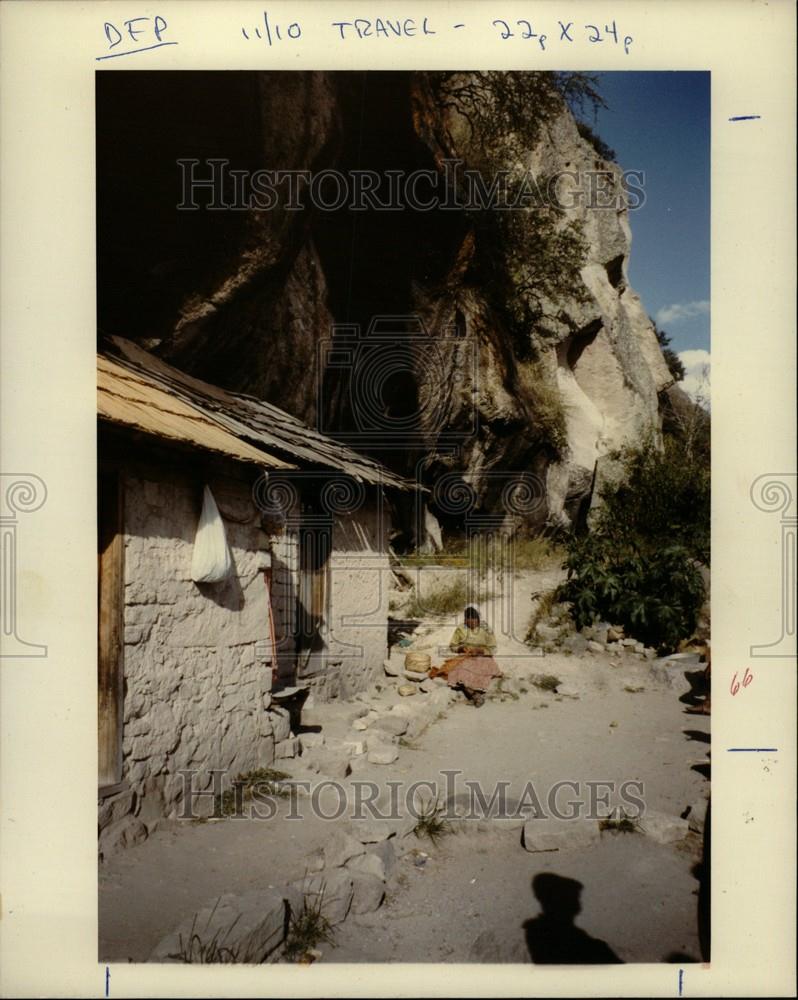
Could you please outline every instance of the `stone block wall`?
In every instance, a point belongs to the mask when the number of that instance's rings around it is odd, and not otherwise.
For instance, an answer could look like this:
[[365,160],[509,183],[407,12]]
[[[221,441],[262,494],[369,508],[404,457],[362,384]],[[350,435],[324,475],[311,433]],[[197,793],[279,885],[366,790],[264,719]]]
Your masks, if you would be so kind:
[[[179,815],[184,785],[180,770],[195,769],[194,789],[210,789],[213,769],[225,769],[228,778],[257,767],[270,766],[274,759],[274,740],[268,708],[271,685],[271,650],[267,593],[262,571],[266,538],[261,530],[247,480],[220,474],[207,479],[223,518],[235,566],[234,573],[221,584],[195,584],[190,576],[194,539],[201,506],[203,479],[158,468],[150,474],[138,472],[124,476],[125,550],[123,779],[127,790],[101,804],[101,852],[142,839],[160,818]],[[212,796],[197,797],[195,812],[207,815],[212,809]]]
[[387,516],[376,490],[366,503],[350,516],[335,517],[332,530],[332,552],[330,564],[328,620],[326,633],[327,647],[327,666],[323,675],[313,679],[316,698],[321,701],[333,698],[347,698],[370,687],[383,673],[382,663],[388,654],[387,629],[389,590],[391,579],[387,537]]

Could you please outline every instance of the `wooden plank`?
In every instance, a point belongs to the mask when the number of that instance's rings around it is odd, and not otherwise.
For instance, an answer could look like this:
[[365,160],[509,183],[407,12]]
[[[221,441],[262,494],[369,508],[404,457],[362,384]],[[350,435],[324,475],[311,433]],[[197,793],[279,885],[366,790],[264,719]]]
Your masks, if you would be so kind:
[[98,783],[100,787],[117,784],[121,779],[122,763],[122,711],[124,667],[123,659],[124,617],[124,560],[123,499],[120,473],[114,469],[101,469],[98,476]]
[[97,363],[98,395],[98,413],[101,418],[167,439],[192,445],[265,468],[288,470],[295,466],[250,444],[223,427],[219,421],[194,404],[185,401],[146,380],[142,375],[126,368],[111,359],[98,356]]
[[190,376],[123,338],[114,337],[109,339],[119,363],[138,373],[145,373],[150,382],[167,389],[174,396],[196,407],[225,427],[234,436],[245,439],[254,445],[278,450],[289,458],[345,472],[354,478],[376,485],[390,486],[402,490],[426,489],[392,472],[378,462],[312,429],[301,421],[270,404],[248,395],[229,392]]

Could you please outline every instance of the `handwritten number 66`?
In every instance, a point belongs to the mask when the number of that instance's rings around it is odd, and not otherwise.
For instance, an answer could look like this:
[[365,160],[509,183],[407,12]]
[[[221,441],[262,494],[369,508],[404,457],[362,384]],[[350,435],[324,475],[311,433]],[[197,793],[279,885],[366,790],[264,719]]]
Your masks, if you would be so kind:
[[737,672],[735,672],[732,678],[730,689],[732,696],[736,695],[740,689],[741,683],[743,688],[747,687],[753,679],[753,676],[747,667],[746,668],[741,682],[737,680]]

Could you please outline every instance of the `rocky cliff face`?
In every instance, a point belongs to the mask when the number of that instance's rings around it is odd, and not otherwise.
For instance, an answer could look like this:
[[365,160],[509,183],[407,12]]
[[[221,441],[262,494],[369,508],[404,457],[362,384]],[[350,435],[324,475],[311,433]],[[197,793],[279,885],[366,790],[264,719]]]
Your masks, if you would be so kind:
[[[660,428],[658,395],[673,382],[644,307],[626,279],[631,237],[618,166],[600,159],[593,146],[581,138],[571,114],[563,103],[548,115],[533,146],[525,149],[512,134],[492,140],[488,160],[516,176],[555,177],[565,209],[550,226],[555,234],[577,225],[584,251],[573,281],[553,294],[557,275],[536,289],[534,305],[508,321],[508,299],[524,295],[544,266],[534,249],[524,254],[524,230],[535,226],[534,207],[516,210],[507,240],[519,239],[519,255],[493,255],[480,215],[466,209],[392,212],[310,209],[192,215],[189,237],[185,215],[163,207],[160,230],[167,237],[155,248],[143,237],[137,259],[149,277],[149,318],[146,330],[120,308],[112,293],[100,298],[101,327],[137,338],[173,363],[214,382],[262,396],[331,433],[348,434],[392,467],[420,478],[433,489],[430,505],[446,527],[460,526],[465,511],[510,516],[520,512],[528,526],[569,524],[589,505],[603,455]],[[250,73],[249,92],[234,97],[248,109],[236,135],[247,134],[246,149],[231,145],[242,161],[265,169],[429,171],[442,176],[449,160],[484,169],[486,151],[464,113],[443,101],[429,77],[406,73]],[[328,367],[326,343],[353,343],[335,324],[357,324],[354,359],[349,366]],[[591,207],[586,186],[598,171],[612,207]],[[518,474],[535,477],[521,507],[506,486]],[[183,155],[171,137],[141,156]],[[100,257],[107,253],[109,285],[115,285],[113,245],[103,242],[101,210]],[[375,316],[395,318],[381,321],[365,336]],[[177,254],[178,268],[162,257]],[[514,269],[532,277],[525,285]]]

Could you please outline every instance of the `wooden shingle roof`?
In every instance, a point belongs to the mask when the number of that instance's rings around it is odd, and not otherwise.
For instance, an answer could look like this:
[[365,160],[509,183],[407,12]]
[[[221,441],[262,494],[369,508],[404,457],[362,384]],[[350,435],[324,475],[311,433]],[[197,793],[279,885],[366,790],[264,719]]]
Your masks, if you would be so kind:
[[392,472],[378,462],[320,433],[279,408],[254,397],[225,390],[182,372],[130,341],[117,337],[107,338],[98,359],[99,414],[103,419],[132,426],[158,436],[186,441],[270,468],[312,467],[343,472],[364,483],[413,490],[416,484]]

